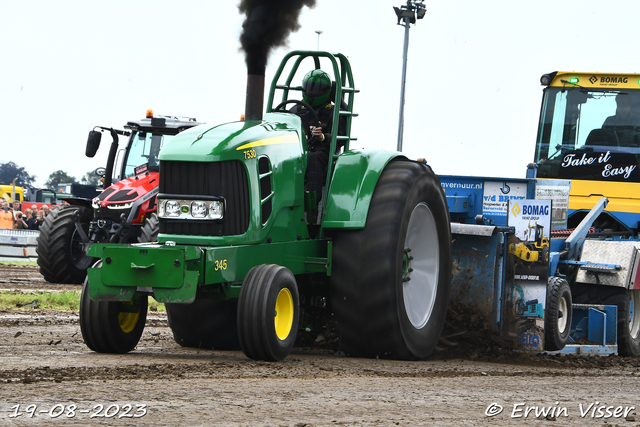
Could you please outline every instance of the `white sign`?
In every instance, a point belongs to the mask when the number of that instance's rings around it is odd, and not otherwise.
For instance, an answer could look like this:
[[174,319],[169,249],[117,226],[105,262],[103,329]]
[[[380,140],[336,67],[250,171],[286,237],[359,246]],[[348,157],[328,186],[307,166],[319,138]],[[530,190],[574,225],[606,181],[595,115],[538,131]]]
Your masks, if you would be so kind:
[[509,200],[522,200],[526,199],[527,189],[527,182],[520,183],[516,182],[501,181],[485,181],[484,185],[483,200],[483,214],[488,215],[507,217],[507,207]]

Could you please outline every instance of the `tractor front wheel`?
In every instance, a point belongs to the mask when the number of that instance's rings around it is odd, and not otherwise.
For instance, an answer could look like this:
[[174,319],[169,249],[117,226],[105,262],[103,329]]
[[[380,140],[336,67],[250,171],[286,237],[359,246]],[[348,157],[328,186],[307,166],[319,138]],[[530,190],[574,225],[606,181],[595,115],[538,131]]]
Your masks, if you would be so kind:
[[428,166],[416,162],[393,161],[384,169],[374,190],[364,230],[336,232],[333,241],[333,272],[331,278],[331,303],[334,310],[341,347],[348,356],[400,359],[418,359],[427,357],[434,351],[443,328],[450,295],[451,273],[451,237],[448,210],[445,196],[438,178]]
[[[88,278],[86,278],[82,289],[79,318],[82,336],[86,344],[91,350],[101,353],[125,353],[134,349],[139,342],[145,326],[148,304],[147,296],[143,296],[138,299],[124,302],[116,301],[98,301],[90,299]],[[101,268],[102,261],[98,261],[93,268]]]
[[295,342],[299,320],[299,296],[295,278],[291,271],[284,267],[272,264],[264,264],[252,268],[245,278],[241,287],[238,303],[238,315],[237,320],[240,345],[245,355],[253,360],[276,361],[284,359],[290,352]]
[[[83,242],[75,226],[74,214],[79,209],[82,217],[83,209],[76,206],[66,206],[53,208],[44,219],[37,241],[36,251],[38,255],[37,261],[41,273],[46,281],[53,283],[77,284],[82,283],[86,276],[86,271],[96,259],[85,254]],[[89,223],[84,221],[81,225],[85,233],[88,233]]]
[[159,228],[159,222],[158,217],[156,213],[153,213],[146,217],[143,223],[140,236],[138,238],[138,242],[141,243],[155,242],[158,240]]

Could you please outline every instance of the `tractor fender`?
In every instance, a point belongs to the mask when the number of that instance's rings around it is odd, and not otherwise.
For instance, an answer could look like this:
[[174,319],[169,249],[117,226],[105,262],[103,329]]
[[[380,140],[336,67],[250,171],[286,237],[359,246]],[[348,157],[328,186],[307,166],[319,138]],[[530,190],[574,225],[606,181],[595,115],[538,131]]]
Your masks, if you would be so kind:
[[397,158],[407,159],[400,152],[363,150],[361,151],[349,151],[339,156],[336,161],[326,204],[326,214],[322,224],[324,229],[363,229],[366,223],[370,203],[374,190],[382,172],[389,162]]
[[80,223],[86,223],[90,222],[93,217],[93,211],[92,202],[90,199],[75,197],[74,197],[64,199],[71,207],[79,208],[80,214]]

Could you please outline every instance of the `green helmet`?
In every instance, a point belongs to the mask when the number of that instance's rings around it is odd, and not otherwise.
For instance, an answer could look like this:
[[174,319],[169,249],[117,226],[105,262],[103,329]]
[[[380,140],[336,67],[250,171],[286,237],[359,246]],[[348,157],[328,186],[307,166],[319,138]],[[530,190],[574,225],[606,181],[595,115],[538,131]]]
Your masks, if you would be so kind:
[[325,72],[316,68],[316,70],[311,71],[304,76],[302,84],[303,100],[305,102],[313,107],[319,106],[329,101],[332,86],[330,76]]

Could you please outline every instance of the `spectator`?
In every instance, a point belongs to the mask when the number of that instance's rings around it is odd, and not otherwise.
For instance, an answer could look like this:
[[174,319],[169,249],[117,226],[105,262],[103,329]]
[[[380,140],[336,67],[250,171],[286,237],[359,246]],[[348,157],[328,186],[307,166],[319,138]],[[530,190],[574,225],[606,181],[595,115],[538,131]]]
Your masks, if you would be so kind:
[[11,212],[13,219],[12,227],[11,227],[12,229],[15,224],[16,214],[16,212],[14,207],[14,203],[10,202],[8,203],[9,209],[10,213]]
[[46,204],[45,203],[42,207],[42,209],[44,212],[44,216],[47,216],[49,213],[49,209],[50,209],[48,205]]
[[16,229],[28,229],[28,224],[24,221],[23,214],[21,211],[17,211],[16,214],[16,219],[13,228]]
[[44,216],[43,211],[39,211],[37,214],[35,222],[35,229],[38,230],[43,223],[43,220]]
[[9,207],[8,201],[7,203],[6,201],[2,203],[2,209],[0,213],[0,228],[4,228],[9,229],[13,228],[13,215]]
[[31,209],[27,208],[25,211],[25,222],[27,223],[29,231],[30,230],[34,230],[35,228],[35,219],[33,215],[33,211]]

